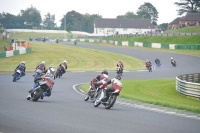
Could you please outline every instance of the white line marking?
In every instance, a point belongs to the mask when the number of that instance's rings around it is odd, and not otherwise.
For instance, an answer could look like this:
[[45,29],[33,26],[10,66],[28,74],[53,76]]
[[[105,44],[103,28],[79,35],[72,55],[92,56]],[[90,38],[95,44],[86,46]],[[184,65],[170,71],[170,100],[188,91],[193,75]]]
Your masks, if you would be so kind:
[[[116,101],[117,104],[124,106],[136,108],[150,111],[157,112],[165,114],[177,116],[187,118],[198,120],[200,120],[200,117],[193,115],[184,114],[172,111],[168,111],[163,109],[161,109],[154,107],[148,107],[144,105],[142,105],[131,103],[126,102]],[[81,84],[77,84],[73,85],[73,89],[78,93],[82,95],[84,95],[84,93],[81,89],[79,92],[76,88],[76,86],[83,84],[87,84],[85,83],[79,83]]]

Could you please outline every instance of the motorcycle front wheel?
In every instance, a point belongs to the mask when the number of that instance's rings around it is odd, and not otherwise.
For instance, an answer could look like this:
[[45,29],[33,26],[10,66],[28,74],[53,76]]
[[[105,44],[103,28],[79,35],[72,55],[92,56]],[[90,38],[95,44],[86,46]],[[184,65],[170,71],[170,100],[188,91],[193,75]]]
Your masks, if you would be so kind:
[[89,95],[87,94],[85,94],[84,101],[88,101],[89,99]]
[[32,100],[35,101],[37,101],[42,95],[43,97],[43,91],[44,90],[40,89],[35,92],[32,92],[36,94],[33,94]]

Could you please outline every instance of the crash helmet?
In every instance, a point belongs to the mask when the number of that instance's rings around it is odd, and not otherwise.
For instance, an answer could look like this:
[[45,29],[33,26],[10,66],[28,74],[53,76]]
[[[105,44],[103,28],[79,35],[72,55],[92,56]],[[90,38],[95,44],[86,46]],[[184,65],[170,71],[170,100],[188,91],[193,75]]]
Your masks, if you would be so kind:
[[107,69],[104,69],[102,72],[102,74],[104,74],[108,75],[108,73]]
[[67,61],[65,60],[62,62],[67,64]]
[[42,61],[41,64],[45,64],[45,61]]
[[174,57],[171,57],[171,61],[173,58]]
[[27,63],[24,61],[20,61],[22,62],[20,63],[25,65]]

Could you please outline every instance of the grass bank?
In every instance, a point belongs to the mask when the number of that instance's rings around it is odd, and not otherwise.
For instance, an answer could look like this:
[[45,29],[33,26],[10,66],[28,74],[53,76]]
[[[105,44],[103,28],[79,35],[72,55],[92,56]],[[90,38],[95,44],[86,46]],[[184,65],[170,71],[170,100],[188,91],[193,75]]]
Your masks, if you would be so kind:
[[[153,104],[161,106],[184,110],[196,113],[200,113],[200,100],[185,96],[176,91],[175,87],[176,81],[175,79],[156,79],[152,80],[122,80],[123,87],[121,92],[120,97],[129,99],[142,102]],[[89,83],[87,84],[81,85],[80,88],[85,91],[87,91],[89,87]]]
[[128,37],[112,38],[113,37],[107,38],[106,39],[106,40],[110,40],[123,41],[140,42],[156,43],[169,44],[200,44],[200,35],[195,35],[193,36],[144,36]]
[[45,61],[47,66],[50,64],[54,64],[56,68],[63,60],[67,60],[68,64],[68,71],[100,71],[104,68],[106,68],[109,70],[116,70],[116,64],[119,60],[123,60],[124,65],[125,63],[126,70],[134,70],[145,69],[144,63],[143,61],[133,57],[114,53],[97,50],[93,50],[89,49],[70,46],[59,44],[52,44],[37,42],[33,42],[31,43],[32,51],[33,52],[20,55],[10,57],[6,58],[0,58],[0,72],[13,72],[14,68],[23,60],[27,61],[26,62],[27,70],[28,72],[32,72],[34,71],[37,64],[44,60]]

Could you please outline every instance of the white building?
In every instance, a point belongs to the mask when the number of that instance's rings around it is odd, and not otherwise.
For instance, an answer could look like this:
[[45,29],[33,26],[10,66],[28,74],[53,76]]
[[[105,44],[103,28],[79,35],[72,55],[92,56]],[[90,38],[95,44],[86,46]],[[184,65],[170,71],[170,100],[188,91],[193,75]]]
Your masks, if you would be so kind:
[[97,35],[101,35],[105,36],[109,35],[124,34],[142,34],[146,33],[155,32],[155,26],[148,21],[150,20],[137,18],[133,19],[121,19],[123,18],[118,19],[114,19],[100,18],[96,18],[94,21],[94,32],[93,34]]

